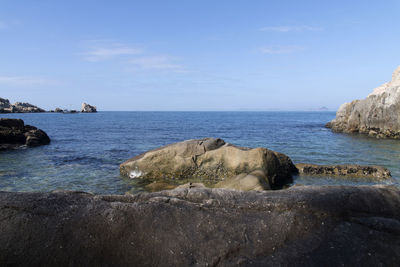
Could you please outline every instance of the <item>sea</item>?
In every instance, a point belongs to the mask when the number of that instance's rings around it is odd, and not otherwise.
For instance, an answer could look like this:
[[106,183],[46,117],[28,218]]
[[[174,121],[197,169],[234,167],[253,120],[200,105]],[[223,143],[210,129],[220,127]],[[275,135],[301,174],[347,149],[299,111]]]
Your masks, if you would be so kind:
[[[35,126],[45,131],[51,139],[51,145],[0,152],[0,191],[36,191],[75,190],[103,194],[117,194],[134,193],[144,191],[144,181],[122,177],[119,173],[119,164],[132,157],[154,148],[189,139],[209,137],[219,137],[230,143],[246,147],[263,147],[284,153],[290,157],[294,163],[382,165],[391,171],[393,179],[384,183],[400,186],[400,140],[378,139],[363,135],[334,133],[323,126],[335,117],[335,112],[113,112],[106,112],[69,114],[49,113],[2,114],[1,117],[24,119],[26,124]],[[378,183],[366,180],[340,179],[329,177],[311,177],[299,176],[294,178],[293,185],[327,185],[347,184],[355,185]]]

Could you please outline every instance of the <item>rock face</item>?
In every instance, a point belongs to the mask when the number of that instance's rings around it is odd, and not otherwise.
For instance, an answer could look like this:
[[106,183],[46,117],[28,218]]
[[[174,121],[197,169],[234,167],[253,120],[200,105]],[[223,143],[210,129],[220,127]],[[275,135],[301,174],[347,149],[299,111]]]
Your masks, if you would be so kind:
[[46,111],[42,109],[29,103],[17,102],[14,104],[10,104],[9,100],[7,99],[0,98],[0,113],[31,113],[44,112]]
[[132,178],[139,178],[151,181],[198,181],[212,186],[228,188],[232,188],[240,190],[260,190],[280,188],[285,184],[291,181],[292,173],[297,171],[291,160],[286,155],[263,148],[241,148],[228,143],[221,139],[210,138],[195,140],[189,140],[156,149],[137,156],[125,162],[120,165],[120,171],[122,175]]
[[24,121],[20,119],[10,119],[0,118],[0,150],[11,149],[26,145],[26,146],[31,147],[49,144],[50,143],[50,139],[47,134],[43,131],[32,126],[28,125],[24,125]]
[[383,167],[379,166],[371,166],[349,165],[320,165],[299,163],[300,164],[295,164],[299,171],[299,174],[312,175],[335,176],[339,177],[362,178],[366,178],[376,180],[384,180],[391,179],[391,174],[389,170]]
[[400,139],[400,66],[393,73],[391,81],[377,88],[364,100],[355,100],[350,103],[344,103],[339,109],[336,114],[336,118],[326,125],[326,127],[331,128],[333,131],[351,133],[356,132],[368,134],[379,138],[386,137]]
[[5,266],[397,266],[400,261],[400,190],[394,187],[372,186],[350,187],[341,186],[329,187],[307,187],[299,186],[287,190],[256,192],[243,192],[220,189],[194,188],[140,194],[132,196],[99,196],[76,192],[36,193],[22,193],[0,192],[0,262]]
[[81,112],[88,113],[92,113],[97,112],[96,106],[93,106],[86,103],[82,103]]

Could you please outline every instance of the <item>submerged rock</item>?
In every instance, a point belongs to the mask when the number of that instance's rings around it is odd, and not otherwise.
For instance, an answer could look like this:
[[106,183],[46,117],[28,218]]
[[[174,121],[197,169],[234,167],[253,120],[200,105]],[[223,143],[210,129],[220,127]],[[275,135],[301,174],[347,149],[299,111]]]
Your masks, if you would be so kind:
[[26,146],[31,147],[49,144],[50,143],[50,139],[47,134],[43,131],[33,126],[28,125],[24,125],[24,121],[20,119],[14,119],[0,118],[0,150],[3,150],[17,148],[22,146]]
[[377,180],[384,180],[391,179],[391,174],[389,170],[383,167],[379,166],[372,166],[350,165],[324,165],[308,164],[300,163],[295,165],[299,171],[299,174],[311,175],[334,176],[340,177],[359,178],[365,178]]
[[238,147],[228,143],[221,139],[211,138],[204,138],[206,139],[189,140],[165,146],[145,153],[137,156],[121,164],[120,169],[121,174],[127,177],[145,179],[151,181],[177,181],[175,180],[203,182],[208,185],[217,187],[232,188],[240,190],[262,190],[279,188],[291,181],[292,177],[292,173],[297,171],[290,158],[283,154],[263,148],[254,148],[254,149]]
[[391,81],[382,85],[374,90],[365,100],[355,100],[350,103],[345,103],[341,105],[336,114],[336,118],[327,124],[326,126],[336,132],[341,132],[352,133],[357,132],[367,134],[379,138],[387,137],[391,138],[400,139],[400,66],[393,73]]
[[93,106],[86,103],[82,103],[81,112],[86,113],[92,113],[97,112],[96,106]]
[[239,266],[397,266],[400,261],[400,190],[394,187],[380,186],[359,186],[306,187],[300,186],[285,190],[257,192],[243,192],[221,189],[194,188],[180,189],[155,193],[144,193],[132,196],[97,195],[76,192],[26,193],[0,192],[0,262],[5,266]]

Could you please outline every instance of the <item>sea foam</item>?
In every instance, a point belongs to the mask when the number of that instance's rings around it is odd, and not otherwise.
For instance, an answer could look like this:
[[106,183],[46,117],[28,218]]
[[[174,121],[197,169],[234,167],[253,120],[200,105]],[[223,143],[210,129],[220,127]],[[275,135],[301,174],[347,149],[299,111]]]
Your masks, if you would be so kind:
[[137,170],[134,170],[130,172],[129,177],[132,179],[141,177],[143,174],[141,171]]

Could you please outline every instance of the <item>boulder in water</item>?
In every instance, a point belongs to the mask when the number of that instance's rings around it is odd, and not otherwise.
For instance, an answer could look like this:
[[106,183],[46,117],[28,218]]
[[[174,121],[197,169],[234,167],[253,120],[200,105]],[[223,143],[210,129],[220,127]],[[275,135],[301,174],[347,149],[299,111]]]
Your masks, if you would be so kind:
[[232,145],[219,138],[204,138],[206,139],[189,140],[165,146],[139,155],[121,164],[120,169],[121,174],[127,177],[145,179],[151,181],[168,181],[201,182],[212,187],[221,187],[242,190],[260,190],[280,188],[292,180],[292,173],[297,171],[290,158],[283,154],[269,150],[265,148],[245,148]]
[[17,148],[22,146],[26,146],[31,147],[49,144],[50,143],[50,139],[47,134],[43,131],[33,126],[28,125],[24,125],[24,121],[20,119],[16,119],[0,118],[0,150],[3,150]]

